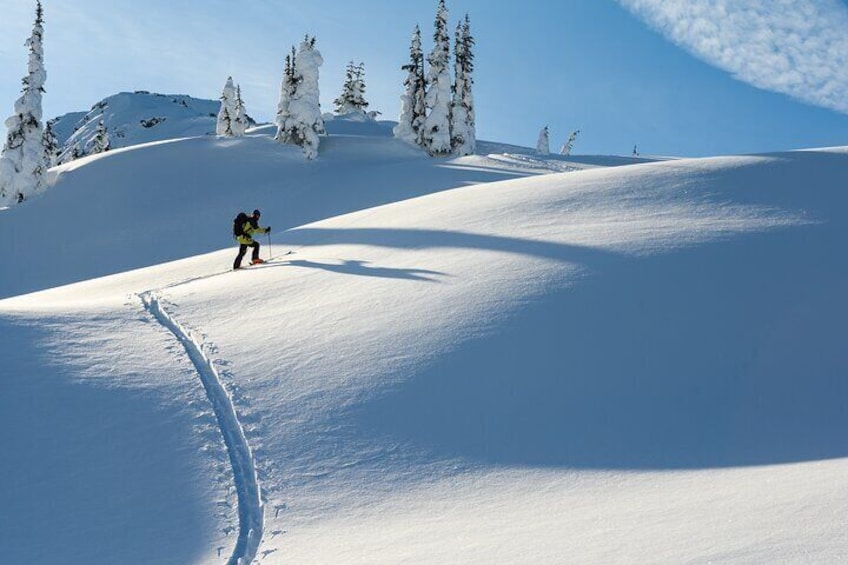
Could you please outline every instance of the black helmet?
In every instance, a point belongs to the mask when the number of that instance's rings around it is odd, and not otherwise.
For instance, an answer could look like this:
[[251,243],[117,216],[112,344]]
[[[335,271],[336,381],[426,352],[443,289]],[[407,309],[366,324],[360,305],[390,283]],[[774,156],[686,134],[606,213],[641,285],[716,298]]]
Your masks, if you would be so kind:
[[256,209],[253,212],[253,216],[260,216],[261,214],[260,210]]

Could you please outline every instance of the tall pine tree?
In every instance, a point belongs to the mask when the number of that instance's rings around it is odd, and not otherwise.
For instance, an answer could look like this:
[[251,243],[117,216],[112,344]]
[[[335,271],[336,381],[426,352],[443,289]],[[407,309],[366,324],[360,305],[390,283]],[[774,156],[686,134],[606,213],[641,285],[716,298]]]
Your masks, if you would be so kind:
[[474,101],[472,92],[473,80],[472,76],[474,55],[473,48],[475,42],[470,32],[470,20],[467,13],[464,20],[458,24],[455,33],[455,78],[451,108],[451,144],[454,153],[461,156],[473,154],[476,149],[476,131]]
[[290,66],[288,58],[286,74],[284,78],[277,118],[278,131],[276,139],[281,142],[300,146],[308,160],[317,157],[320,140],[319,135],[325,133],[320,107],[319,69],[323,62],[323,58],[315,46],[316,40],[307,36],[301,44],[295,56],[293,51]]
[[236,117],[235,96],[235,89],[232,77],[228,77],[220,98],[221,103],[216,126],[216,132],[217,136],[230,137],[234,136],[233,123]]
[[401,98],[402,104],[401,113],[398,120],[398,124],[394,127],[393,132],[396,137],[409,143],[424,147],[423,139],[424,125],[426,118],[426,109],[425,98],[427,85],[425,76],[424,59],[421,43],[421,33],[419,28],[416,24],[413,34],[410,47],[410,59],[408,63],[400,68],[408,72],[404,84],[404,93]]
[[434,35],[434,46],[427,58],[429,69],[427,76],[428,87],[425,98],[427,113],[424,125],[423,139],[425,148],[431,156],[443,156],[451,153],[451,93],[452,87],[450,73],[450,40],[447,28],[448,13],[444,0],[440,0],[436,15]]
[[290,102],[296,91],[298,86],[298,82],[295,76],[296,58],[296,52],[293,46],[291,52],[285,59],[284,74],[281,83],[280,98],[275,119],[275,123],[278,129],[274,139],[281,143],[288,143],[292,142],[288,139],[287,124],[290,118]]
[[32,33],[26,44],[29,50],[28,75],[22,79],[23,86],[22,95],[15,103],[14,114],[4,122],[8,129],[7,139],[0,155],[0,205],[23,201],[30,196],[43,190],[46,186],[46,177],[44,135],[42,123],[42,95],[45,91],[46,73],[43,63],[43,9],[39,0],[36,7],[36,18]]

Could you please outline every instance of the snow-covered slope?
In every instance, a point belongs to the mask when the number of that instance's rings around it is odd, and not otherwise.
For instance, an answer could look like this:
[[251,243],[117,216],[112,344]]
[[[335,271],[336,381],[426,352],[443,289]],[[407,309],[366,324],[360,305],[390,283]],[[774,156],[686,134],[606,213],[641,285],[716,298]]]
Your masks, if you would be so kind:
[[0,260],[11,265],[27,265],[27,270],[13,269],[0,275],[0,298],[211,251],[231,244],[232,219],[239,210],[261,209],[275,232],[315,220],[457,186],[542,174],[586,166],[513,153],[488,153],[488,149],[517,151],[521,148],[482,143],[483,155],[448,161],[429,159],[416,149],[390,137],[390,123],[331,120],[325,123],[330,136],[322,140],[322,159],[307,163],[298,149],[273,142],[273,127],[256,128],[246,138],[224,139],[208,136],[163,141],[84,158],[50,170],[54,186],[47,197],[34,199],[12,210],[0,211]]
[[124,92],[108,97],[93,105],[90,111],[69,113],[51,120],[58,143],[68,150],[76,144],[87,153],[87,146],[96,133],[99,122],[103,121],[109,135],[112,149],[156,141],[202,135],[213,135],[220,105],[219,101],[199,99],[184,95],[169,95],[152,93],[144,91]]
[[[5,369],[0,398],[1,458],[0,546],[13,563],[222,563],[255,557],[257,563],[834,563],[848,549],[848,474],[846,354],[846,199],[839,186],[848,168],[848,150],[835,149],[760,156],[674,161],[549,174],[561,161],[513,154],[433,161],[385,137],[330,136],[315,164],[275,145],[261,131],[236,142],[196,139],[123,151],[64,169],[54,190],[0,218],[0,225],[33,226],[55,206],[77,211],[89,206],[116,212],[57,234],[72,249],[87,250],[111,236],[89,264],[62,263],[71,275],[36,270],[28,277],[2,273],[5,296],[110,270],[118,248],[147,262],[207,251],[195,257],[0,301],[1,353]],[[294,229],[276,233],[271,263],[237,272],[227,270],[235,252],[220,232],[226,210],[252,207],[260,199],[264,222]],[[147,175],[158,162],[158,183]]]

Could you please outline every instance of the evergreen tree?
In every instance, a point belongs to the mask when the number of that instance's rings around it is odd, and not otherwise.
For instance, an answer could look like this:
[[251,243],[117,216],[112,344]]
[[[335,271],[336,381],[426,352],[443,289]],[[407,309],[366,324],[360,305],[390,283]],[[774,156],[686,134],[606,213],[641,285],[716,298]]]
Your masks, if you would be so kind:
[[336,115],[359,114],[365,115],[365,110],[369,105],[364,96],[365,89],[364,78],[364,62],[357,65],[350,61],[346,70],[346,78],[341,95],[334,102],[336,109]]
[[236,88],[234,103],[234,109],[235,115],[231,123],[232,131],[233,135],[239,137],[244,136],[248,125],[248,123],[245,106],[241,95],[240,84]]
[[57,160],[57,164],[64,164],[84,156],[86,156],[79,142],[70,143],[70,139],[62,149],[61,148]]
[[281,99],[281,107],[285,99],[287,107],[282,114],[278,111],[278,128],[277,139],[282,142],[300,146],[308,160],[317,157],[320,140],[319,135],[325,133],[320,107],[319,69],[323,62],[321,54],[315,47],[316,39],[306,36],[292,60],[290,75],[284,78]]
[[396,137],[409,143],[423,147],[424,143],[423,139],[424,125],[426,117],[426,109],[425,98],[427,86],[424,67],[424,57],[421,45],[421,33],[419,28],[416,24],[413,34],[410,47],[410,61],[401,68],[407,72],[407,76],[404,82],[405,91],[401,97],[402,105],[401,114],[398,120],[398,124],[394,127],[393,132]]
[[274,139],[281,143],[291,143],[287,136],[287,124],[290,118],[290,102],[297,89],[298,83],[295,76],[296,56],[296,52],[293,46],[291,54],[286,56],[284,70],[284,74],[281,84],[280,100],[278,104],[277,112],[275,122],[278,128]]
[[60,150],[57,139],[53,131],[52,125],[52,121],[48,121],[45,126],[43,137],[44,155],[44,162],[45,168],[49,168],[55,166],[58,162]]
[[427,83],[429,87],[426,93],[425,100],[427,111],[423,133],[424,147],[431,156],[448,155],[451,151],[451,91],[452,87],[450,73],[450,39],[447,30],[447,23],[448,13],[444,0],[440,0],[435,21],[434,46],[427,58],[429,69],[427,77]]
[[342,88],[342,93],[334,100],[335,108],[335,114],[340,115],[348,114],[350,111],[350,101],[353,95],[354,70],[355,68],[353,61],[350,61],[347,66],[346,70],[345,81]]
[[108,151],[110,148],[110,142],[107,130],[103,120],[100,120],[94,136],[91,140],[90,143],[91,148],[88,154],[97,154]]
[[39,0],[36,9],[36,18],[31,36],[26,43],[29,49],[28,75],[23,80],[22,96],[15,103],[14,114],[4,122],[8,129],[7,139],[0,155],[0,205],[23,201],[31,195],[43,190],[46,186],[44,135],[42,123],[42,95],[45,91],[46,73],[43,63],[43,9]]
[[536,147],[536,152],[541,155],[550,155],[549,134],[549,129],[547,125],[540,131]]
[[568,157],[573,149],[574,143],[576,139],[580,132],[580,130],[574,130],[570,135],[567,141],[563,145],[560,150],[560,154]]
[[216,132],[217,136],[230,137],[234,136],[233,123],[236,117],[235,98],[235,86],[234,88],[232,77],[228,77],[227,81],[221,95],[221,105],[216,126]]
[[474,56],[473,51],[474,40],[470,32],[470,20],[467,13],[464,20],[458,24],[455,33],[455,80],[453,88],[453,98],[451,106],[451,143],[454,153],[461,156],[473,154],[476,149],[476,132],[474,104],[472,91],[473,81],[472,77]]

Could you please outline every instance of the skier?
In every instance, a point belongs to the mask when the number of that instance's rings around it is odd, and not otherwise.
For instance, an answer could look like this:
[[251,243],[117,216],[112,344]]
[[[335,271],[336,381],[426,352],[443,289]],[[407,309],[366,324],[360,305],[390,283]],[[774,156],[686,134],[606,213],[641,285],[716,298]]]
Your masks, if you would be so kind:
[[259,258],[259,254],[260,244],[251,237],[255,233],[270,233],[271,227],[260,227],[258,223],[261,213],[257,208],[250,217],[241,212],[236,218],[234,222],[234,236],[240,245],[238,254],[233,265],[233,270],[240,270],[242,260],[247,251],[248,247],[252,248],[252,257],[251,264],[258,264],[266,262]]

